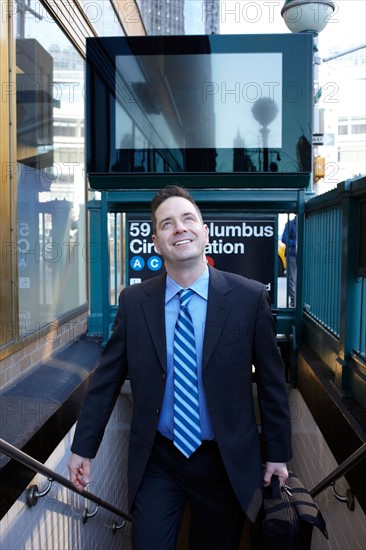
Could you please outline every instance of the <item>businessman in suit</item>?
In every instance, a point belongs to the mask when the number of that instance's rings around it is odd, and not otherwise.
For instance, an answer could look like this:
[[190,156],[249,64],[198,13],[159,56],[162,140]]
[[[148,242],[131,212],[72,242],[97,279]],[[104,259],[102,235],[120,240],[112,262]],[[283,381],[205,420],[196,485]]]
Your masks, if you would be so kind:
[[[278,475],[282,486],[288,477],[286,463],[291,457],[291,427],[283,364],[278,352],[269,299],[264,285],[237,275],[219,271],[208,266],[204,250],[210,236],[197,205],[185,188],[175,185],[161,189],[152,201],[153,240],[157,252],[164,258],[166,273],[121,291],[113,332],[103,351],[80,415],[75,433],[69,465],[70,479],[81,492],[90,479],[90,459],[95,456],[122,384],[129,375],[133,399],[133,406],[128,459],[128,484],[129,504],[132,517],[132,538],[134,550],[174,550],[180,524],[186,501],[190,508],[190,550],[233,550],[238,548],[244,519],[255,520],[262,501],[262,485],[269,485],[272,475]],[[252,392],[252,366],[254,364],[265,449],[265,458],[261,453]],[[192,397],[179,378],[181,365],[192,373]],[[176,346],[184,348],[180,358]],[[185,342],[176,344],[179,337]],[[191,335],[193,343],[186,343]]]

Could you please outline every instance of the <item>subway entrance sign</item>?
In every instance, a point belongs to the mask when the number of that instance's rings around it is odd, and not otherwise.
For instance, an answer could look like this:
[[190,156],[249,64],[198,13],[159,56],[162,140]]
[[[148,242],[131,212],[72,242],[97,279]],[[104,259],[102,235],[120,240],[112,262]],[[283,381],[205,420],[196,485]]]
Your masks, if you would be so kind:
[[[210,265],[222,270],[242,275],[248,278],[257,280],[266,285],[272,304],[274,300],[274,284],[277,234],[275,216],[258,216],[251,214],[236,215],[232,214],[209,215],[203,216],[209,230],[209,242],[205,251]],[[127,216],[126,233],[127,231],[126,277],[128,285],[140,283],[150,278],[165,272],[162,257],[158,255],[152,242],[152,225],[148,215],[131,213]]]

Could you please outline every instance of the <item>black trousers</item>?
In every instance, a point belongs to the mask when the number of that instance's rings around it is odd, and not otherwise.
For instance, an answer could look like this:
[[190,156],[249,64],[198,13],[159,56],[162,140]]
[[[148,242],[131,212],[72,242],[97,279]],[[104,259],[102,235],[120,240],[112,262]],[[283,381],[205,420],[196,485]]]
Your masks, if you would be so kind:
[[231,486],[223,464],[217,444],[213,442],[203,442],[197,451],[188,459],[174,446],[173,442],[158,434],[156,438],[150,459],[142,482],[135,499],[132,511],[132,550],[175,550],[185,505],[188,501],[190,513],[189,550],[238,550],[245,516]]

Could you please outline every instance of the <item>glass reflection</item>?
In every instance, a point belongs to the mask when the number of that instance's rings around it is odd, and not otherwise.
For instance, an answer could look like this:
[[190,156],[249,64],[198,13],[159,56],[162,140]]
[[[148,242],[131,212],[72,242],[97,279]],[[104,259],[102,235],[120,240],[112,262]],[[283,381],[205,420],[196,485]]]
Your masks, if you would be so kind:
[[119,21],[118,16],[123,20],[124,17],[135,15],[132,5],[124,7],[120,6],[118,2],[112,4],[109,0],[93,0],[92,2],[89,0],[78,0],[87,18],[97,31],[99,36],[123,36],[124,34],[123,30]]
[[[190,163],[197,167],[198,159],[205,158],[205,166],[200,166],[208,171],[217,171],[217,167],[228,161],[220,154],[219,149],[237,149],[239,137],[243,154],[250,159],[250,153],[244,150],[263,148],[282,148],[282,53],[264,54],[223,54],[125,56],[116,56],[116,149],[123,151],[112,171],[127,171],[126,160],[129,156],[122,150],[137,149],[174,150],[178,170],[190,169]],[[233,155],[226,170],[234,170],[238,165]],[[186,151],[186,155],[181,154],[182,149]],[[268,170],[268,162],[263,168]],[[227,124],[231,120],[236,124]]]
[[25,335],[38,329],[68,311],[86,302],[85,233],[84,122],[84,62],[39,2],[19,2],[17,14],[16,57],[17,72],[16,85],[17,113],[17,160],[16,171],[18,195],[18,256],[20,333]]

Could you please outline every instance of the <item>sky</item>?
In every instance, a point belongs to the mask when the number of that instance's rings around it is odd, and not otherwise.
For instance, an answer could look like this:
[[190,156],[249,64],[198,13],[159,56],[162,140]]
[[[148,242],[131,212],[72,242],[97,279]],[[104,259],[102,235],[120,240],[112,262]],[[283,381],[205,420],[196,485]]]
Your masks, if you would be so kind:
[[[344,70],[340,71],[340,64],[336,60],[327,61],[327,58],[338,53],[343,54],[343,68],[347,63],[348,51],[360,45],[366,45],[366,2],[362,0],[339,0],[334,2],[336,8],[324,30],[320,32],[317,39],[318,55],[320,61],[316,78],[324,88],[324,83],[328,84],[329,89],[324,91],[322,101],[335,91],[336,105],[326,105],[327,109],[331,107],[336,110],[346,111],[350,114],[365,114],[366,63],[353,65],[353,69]],[[267,34],[290,33],[281,15],[281,10],[284,4],[284,0],[220,0],[220,34]],[[357,53],[362,57],[366,56],[366,47]],[[353,101],[348,101],[351,96]]]
[[[288,33],[289,31],[281,15],[281,10],[284,4],[284,0],[258,0],[254,1],[242,0],[220,0],[220,34],[247,34]],[[335,51],[344,51],[356,45],[366,44],[366,2],[362,0],[339,0],[334,2],[336,9],[324,30],[319,34],[318,41],[319,53],[321,57],[326,57]]]

